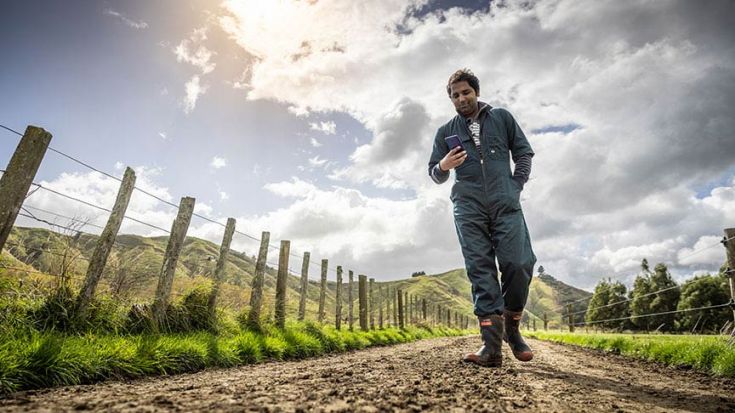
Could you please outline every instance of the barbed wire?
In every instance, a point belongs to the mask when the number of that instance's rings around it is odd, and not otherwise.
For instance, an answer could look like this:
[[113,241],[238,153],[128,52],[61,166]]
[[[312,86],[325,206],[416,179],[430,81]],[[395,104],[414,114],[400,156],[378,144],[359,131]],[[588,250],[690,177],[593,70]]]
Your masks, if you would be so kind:
[[588,308],[582,311],[578,311],[573,313],[566,313],[565,316],[572,316],[589,312],[587,311],[608,307],[627,302],[637,299],[661,293],[667,291],[680,288],[684,285],[682,284],[678,284],[673,286],[672,286],[642,295],[630,297],[616,302],[590,308]]
[[[77,158],[61,151],[49,145],[48,149],[55,153],[98,173],[122,183],[122,179],[93,166],[92,165]],[[172,202],[154,194],[137,186],[132,188],[160,202],[177,209],[180,207]],[[193,211],[192,216],[226,228],[226,224],[197,213]],[[235,233],[246,237],[254,241],[260,241],[260,239],[252,235],[236,229]],[[0,127],[16,134],[23,137],[23,134],[1,124]],[[268,243],[268,247],[278,251],[281,247]],[[296,258],[301,258],[301,256],[292,251],[289,255]],[[336,268],[332,267],[327,267],[328,271],[336,272]],[[319,264],[313,261],[309,264],[321,268]],[[156,228],[168,233],[169,231],[157,227]]]
[[734,304],[731,302],[726,303],[689,309],[685,309],[662,312],[650,314],[635,315],[624,317],[601,320],[571,324],[574,326],[586,325],[612,321],[619,321],[638,318],[649,317],[679,313],[686,312],[704,310],[720,308],[732,306]]

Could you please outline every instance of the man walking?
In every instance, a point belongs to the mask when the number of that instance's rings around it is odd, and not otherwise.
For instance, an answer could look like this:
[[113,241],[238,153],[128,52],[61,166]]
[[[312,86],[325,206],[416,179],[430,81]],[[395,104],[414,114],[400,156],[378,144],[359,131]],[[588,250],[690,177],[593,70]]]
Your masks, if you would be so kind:
[[[477,353],[467,354],[463,360],[484,366],[500,367],[502,363],[501,344],[505,340],[518,360],[531,361],[533,353],[521,336],[519,328],[536,259],[520,205],[520,193],[530,174],[533,151],[522,130],[508,111],[478,101],[480,91],[479,80],[470,70],[462,69],[452,74],[447,85],[447,92],[457,112],[456,116],[438,129],[428,167],[430,177],[439,185],[447,180],[451,169],[455,169],[455,180],[450,197],[454,205],[455,225],[472,290],[474,313],[478,317],[483,346]],[[515,171],[511,174],[509,153],[515,164]],[[455,134],[461,145],[450,150],[450,145],[456,142]],[[501,272],[501,282],[499,282],[496,258]]]

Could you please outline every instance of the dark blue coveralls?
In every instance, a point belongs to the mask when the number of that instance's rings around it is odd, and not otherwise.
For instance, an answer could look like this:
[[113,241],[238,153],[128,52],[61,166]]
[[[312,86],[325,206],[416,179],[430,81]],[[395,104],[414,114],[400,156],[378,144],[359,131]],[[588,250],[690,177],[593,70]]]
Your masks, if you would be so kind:
[[[437,165],[449,150],[444,138],[453,135],[458,135],[468,155],[465,161],[455,169],[455,179],[450,198],[453,202],[455,224],[472,290],[475,314],[479,317],[502,313],[503,309],[511,311],[521,311],[525,305],[536,259],[532,249],[529,235],[519,200],[522,184],[511,178],[509,151],[515,159],[525,154],[533,154],[530,144],[511,114],[506,110],[478,102],[481,107],[477,120],[480,124],[480,154],[472,138],[467,120],[459,114],[437,130],[429,163],[429,174],[436,183],[441,184],[449,178],[449,171],[442,172]],[[497,258],[500,269],[502,285],[498,280]]]

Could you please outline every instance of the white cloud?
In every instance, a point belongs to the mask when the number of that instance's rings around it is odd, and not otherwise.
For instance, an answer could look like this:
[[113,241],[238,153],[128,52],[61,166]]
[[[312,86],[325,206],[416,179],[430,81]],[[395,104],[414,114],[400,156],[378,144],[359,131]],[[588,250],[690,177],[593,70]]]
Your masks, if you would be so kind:
[[[539,261],[552,274],[583,287],[592,287],[600,277],[613,274],[626,278],[635,273],[642,258],[667,262],[678,275],[718,268],[722,260],[717,248],[686,257],[735,221],[735,182],[717,186],[701,200],[695,194],[733,166],[735,119],[729,114],[735,103],[735,44],[729,2],[714,2],[704,9],[687,2],[580,2],[561,0],[491,2],[489,10],[469,13],[454,9],[414,19],[405,12],[420,2],[376,0],[367,8],[333,0],[314,2],[280,2],[264,9],[249,1],[228,1],[219,23],[242,49],[255,57],[247,70],[247,98],[280,101],[294,114],[347,112],[372,132],[372,140],[355,148],[349,164],[329,175],[343,185],[368,183],[383,188],[410,189],[417,194],[404,205],[417,209],[425,202],[447,202],[448,185],[435,187],[426,174],[426,165],[435,129],[454,114],[443,88],[450,73],[460,67],[471,67],[481,80],[481,97],[493,105],[509,108],[528,136],[536,152],[532,177],[523,194],[525,212]],[[435,210],[442,217],[419,216],[423,221],[404,228],[404,240],[369,246],[379,251],[367,265],[377,269],[375,262],[392,263],[378,270],[394,274],[407,250],[431,272],[458,261],[434,259],[431,247],[411,250],[419,228],[434,228],[429,240],[441,240],[452,253],[459,250],[452,225],[431,227],[431,218],[451,221],[451,208]],[[312,188],[302,188],[311,198],[296,198],[291,206],[258,218],[296,232],[297,211],[319,217],[317,210],[345,195],[345,189]],[[580,125],[570,133],[531,133],[553,125]],[[327,251],[330,236],[303,236]],[[384,200],[359,194],[364,203],[380,209]],[[370,239],[357,224],[353,232],[358,239]]]
[[216,169],[219,169],[227,166],[227,162],[225,158],[224,157],[214,156],[210,164],[210,166]]
[[310,137],[310,143],[312,147],[320,147],[323,145],[318,140],[312,137],[311,139]]
[[312,167],[323,167],[327,165],[328,161],[329,160],[324,159],[320,159],[318,155],[308,159],[309,165]]
[[332,121],[323,121],[319,122],[313,122],[309,123],[310,129],[322,132],[327,135],[334,135],[336,132],[336,123]]
[[168,138],[167,134],[164,132],[158,132],[158,136],[162,138],[163,140],[167,140]]
[[219,191],[220,200],[223,201],[229,200],[229,194],[223,191]]
[[111,9],[105,9],[103,13],[107,15],[113,16],[118,18],[122,22],[129,27],[136,29],[146,29],[148,26],[148,24],[142,20],[138,21],[133,20],[127,17],[121,13]]
[[198,100],[200,96],[207,92],[208,87],[206,86],[200,85],[200,78],[198,75],[194,75],[185,85],[186,95],[183,102],[184,108],[184,112],[188,114],[192,112],[195,107]]

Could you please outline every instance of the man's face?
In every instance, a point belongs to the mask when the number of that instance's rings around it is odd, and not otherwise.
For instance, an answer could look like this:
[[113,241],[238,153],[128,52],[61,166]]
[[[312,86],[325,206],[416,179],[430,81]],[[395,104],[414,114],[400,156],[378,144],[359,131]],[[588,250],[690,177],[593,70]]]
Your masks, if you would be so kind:
[[464,116],[470,116],[477,110],[477,100],[478,96],[467,81],[460,81],[450,84],[450,98],[457,111]]

